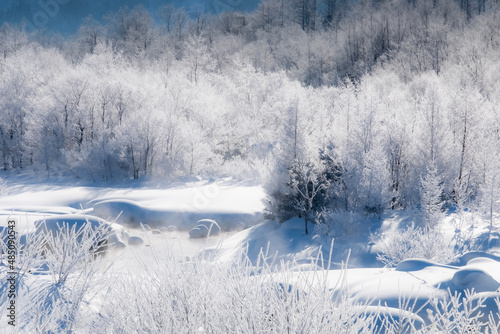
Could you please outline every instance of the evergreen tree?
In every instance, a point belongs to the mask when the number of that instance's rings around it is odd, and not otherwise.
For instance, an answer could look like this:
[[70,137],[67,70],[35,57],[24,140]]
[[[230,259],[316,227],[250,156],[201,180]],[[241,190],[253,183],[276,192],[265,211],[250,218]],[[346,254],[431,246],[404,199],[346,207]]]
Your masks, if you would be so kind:
[[421,211],[423,216],[423,220],[427,226],[431,228],[436,226],[444,216],[442,209],[444,203],[442,199],[443,189],[443,185],[436,166],[435,162],[432,160],[424,177],[421,177]]

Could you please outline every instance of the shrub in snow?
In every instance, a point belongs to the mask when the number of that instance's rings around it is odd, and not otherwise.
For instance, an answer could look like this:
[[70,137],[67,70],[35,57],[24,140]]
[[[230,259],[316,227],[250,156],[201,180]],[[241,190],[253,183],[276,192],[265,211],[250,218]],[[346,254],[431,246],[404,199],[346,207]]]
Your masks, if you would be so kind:
[[427,227],[423,228],[417,227],[413,224],[402,230],[398,230],[392,231],[381,236],[378,239],[372,236],[372,241],[380,246],[380,251],[377,255],[377,259],[385,264],[386,266],[393,267],[405,259],[416,258],[425,259],[441,263],[449,263],[456,259],[458,255],[454,251],[454,245],[447,241],[444,236],[439,230]]
[[[486,297],[476,293],[477,292],[467,290],[462,293],[449,291],[447,298],[442,298],[434,297],[429,300],[429,306],[427,312],[429,325],[425,329],[425,333],[500,333],[499,312],[489,312],[486,303]],[[494,301],[498,310],[499,305],[498,296]]]
[[279,273],[271,271],[271,266],[263,258],[257,268],[245,260],[232,264],[215,264],[197,257],[181,264],[174,256],[168,254],[166,258],[159,259],[157,265],[147,267],[130,275],[120,275],[110,288],[96,324],[103,332],[116,332],[127,333],[142,332],[145,328],[152,333],[350,333],[374,333],[374,315],[367,314],[364,307],[360,306],[344,292],[334,293],[328,286],[327,275],[313,275],[309,272],[300,273],[298,279],[311,283],[310,279],[314,280],[315,284],[306,284],[308,291],[286,282],[288,267],[284,263]]
[[[393,314],[386,312],[387,307],[380,307],[378,317],[378,333],[419,333],[423,334],[438,333],[500,333],[500,322],[498,310],[500,306],[500,301],[498,296],[493,298],[468,290],[462,292],[452,291],[448,289],[445,296],[430,296],[428,301],[421,305],[416,300],[408,299],[399,299],[399,309],[395,309]],[[416,316],[419,313],[422,317]]]
[[43,255],[52,261],[47,261],[50,271],[54,273],[56,277],[56,282],[60,283],[65,281],[72,271],[72,268],[86,262],[102,252],[107,246],[107,241],[112,232],[110,224],[102,221],[88,221],[84,223],[80,221],[67,222],[63,221],[60,224],[57,218],[52,218],[41,222],[37,222],[37,234],[43,235],[43,250]]
[[[45,252],[47,242],[45,234],[37,233],[30,231],[16,231],[18,238],[16,243],[17,249],[16,263],[18,272],[23,273],[28,272],[28,270],[33,270],[43,265],[43,255]],[[0,226],[0,264],[8,265],[8,242],[9,238],[8,229]]]
[[315,266],[290,274],[293,263],[281,263],[281,267],[275,267],[262,256],[255,267],[242,256],[240,261],[226,264],[204,261],[200,256],[181,264],[171,253],[166,258],[157,259],[157,264],[128,275],[120,275],[107,292],[105,301],[95,324],[104,332],[135,333],[147,328],[149,332],[156,333],[348,333],[466,333],[480,333],[499,328],[497,311],[498,305],[489,308],[482,296],[468,291],[462,294],[450,291],[446,296],[432,297],[429,302],[408,298],[401,298],[392,306],[372,304],[359,300],[342,287],[343,278],[338,283],[340,288],[334,291],[329,284],[328,272]]
[[151,231],[153,235],[154,234],[161,234],[162,233],[161,230],[157,229],[155,229]]
[[77,233],[79,242],[83,237],[81,234],[87,229],[93,230],[95,237],[100,239],[95,241],[95,245],[92,247],[104,247],[117,245],[122,246],[127,235],[122,226],[110,223],[102,219],[92,216],[75,214],[73,215],[59,215],[46,218],[43,220],[35,222],[36,233],[44,233],[57,234],[66,229],[70,229],[74,228]]
[[[111,231],[109,224],[98,222],[98,224],[86,223],[81,225],[61,222],[55,225],[50,222],[37,222],[37,230],[33,233],[27,233],[24,237],[26,241],[18,244],[18,256],[16,260],[17,278],[16,302],[17,308],[17,323],[20,332],[31,333],[41,332],[48,333],[72,332],[80,328],[88,327],[87,319],[94,318],[89,314],[88,301],[101,289],[103,269],[101,262],[100,250],[98,246],[101,240],[106,240]],[[0,299],[0,305],[5,305],[7,294],[1,294]]]
[[[88,250],[95,249],[99,252],[104,251],[108,246],[108,240],[114,232],[110,223],[95,217],[79,215],[64,215],[60,216],[56,216],[44,219],[44,220],[35,222],[36,233],[45,235],[47,240],[46,247],[46,251],[51,252],[58,239],[67,238],[69,234],[74,236],[75,247],[79,246],[84,247]],[[93,236],[93,240],[89,239],[89,235]],[[119,241],[118,236],[114,240]],[[84,241],[90,244],[83,244]]]

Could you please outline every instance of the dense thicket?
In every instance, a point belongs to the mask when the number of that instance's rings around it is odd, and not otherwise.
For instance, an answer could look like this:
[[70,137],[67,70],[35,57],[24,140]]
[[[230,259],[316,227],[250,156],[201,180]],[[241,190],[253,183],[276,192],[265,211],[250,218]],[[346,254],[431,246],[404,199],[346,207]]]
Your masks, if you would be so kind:
[[217,16],[190,16],[182,9],[166,7],[154,16],[143,8],[124,9],[106,16],[104,25],[89,17],[76,36],[66,39],[45,33],[26,34],[21,27],[3,26],[0,31],[0,165],[4,171],[30,170],[51,175],[63,173],[96,180],[150,176],[172,177],[187,175],[254,177],[269,176],[272,212],[282,218],[289,214],[315,215],[319,210],[336,208],[377,212],[381,210],[422,204],[431,216],[438,202],[461,203],[473,198],[491,209],[499,192],[500,88],[500,12],[496,1],[470,0],[356,1],[264,0],[254,14],[226,12]]

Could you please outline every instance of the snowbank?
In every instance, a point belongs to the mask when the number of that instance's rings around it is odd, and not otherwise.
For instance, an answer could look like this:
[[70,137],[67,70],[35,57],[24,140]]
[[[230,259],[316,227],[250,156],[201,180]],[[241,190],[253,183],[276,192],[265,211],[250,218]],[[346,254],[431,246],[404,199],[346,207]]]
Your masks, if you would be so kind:
[[[469,253],[461,257],[459,265],[447,265],[422,259],[410,259],[400,262],[395,269],[385,268],[351,268],[346,271],[341,270],[341,265],[334,260],[330,265],[331,270],[327,271],[322,270],[328,261],[329,244],[317,236],[304,234],[304,221],[300,219],[293,219],[282,224],[270,221],[265,222],[234,235],[215,248],[209,250],[218,253],[219,259],[235,262],[241,257],[247,258],[254,265],[264,260],[269,264],[276,267],[277,274],[273,277],[285,286],[293,286],[307,292],[310,287],[326,278],[328,287],[337,291],[347,291],[359,301],[371,303],[373,313],[387,314],[397,322],[401,306],[412,309],[408,311],[418,327],[430,321],[427,310],[431,305],[427,302],[435,297],[445,299],[456,293],[461,298],[465,298],[467,290],[481,293],[476,298],[484,298],[483,314],[496,313],[498,308],[494,300],[500,296],[500,257],[481,252]],[[281,260],[293,261],[285,273],[279,273]],[[338,251],[334,243],[332,259],[337,260],[336,254]]]
[[328,254],[329,245],[323,245],[317,241],[313,234],[305,235],[304,230],[304,220],[296,218],[283,223],[279,223],[274,221],[267,221],[240,232],[230,237],[224,241],[222,245],[210,250],[212,252],[217,252],[222,260],[233,260],[242,255],[246,256],[253,263],[257,263],[260,256],[270,260],[274,258],[279,261],[280,259],[287,260],[295,260],[298,265],[311,262],[317,255],[321,246],[325,246],[324,249]]
[[217,221],[217,225],[221,230],[228,231],[239,231],[260,221],[262,217],[260,213],[243,213],[235,212],[209,213],[184,210],[177,211],[145,206],[131,200],[123,199],[110,199],[93,204],[93,209],[92,214],[101,218],[121,224],[127,227],[153,229],[170,226],[180,229],[189,230],[192,226],[192,222],[210,218],[211,221]]

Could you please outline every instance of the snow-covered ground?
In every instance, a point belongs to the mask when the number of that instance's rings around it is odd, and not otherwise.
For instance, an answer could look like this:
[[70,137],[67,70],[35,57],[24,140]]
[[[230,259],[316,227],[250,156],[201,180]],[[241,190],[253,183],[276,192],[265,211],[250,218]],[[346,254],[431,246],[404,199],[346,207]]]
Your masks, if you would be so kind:
[[[147,274],[148,280],[157,276],[171,280],[176,271],[169,267],[169,273],[162,272],[172,258],[174,269],[184,265],[192,269],[203,263],[230,271],[236,268],[247,270],[250,277],[270,277],[274,285],[289,286],[311,296],[324,287],[334,299],[340,294],[346,295],[353,305],[361,305],[364,314],[381,314],[387,317],[371,319],[375,325],[382,326],[387,319],[406,328],[418,329],[447,318],[451,323],[438,328],[457,328],[460,316],[468,322],[481,320],[486,323],[491,311],[493,322],[498,321],[497,316],[500,281],[500,262],[494,230],[488,229],[488,223],[469,214],[451,214],[444,221],[441,228],[445,239],[450,241],[462,231],[467,232],[467,241],[480,240],[477,250],[447,263],[441,263],[420,259],[409,259],[401,262],[394,268],[385,267],[377,258],[377,253],[384,249],[385,235],[407,226],[414,216],[412,212],[391,212],[380,218],[366,219],[356,228],[357,233],[348,237],[336,230],[333,238],[315,233],[304,235],[304,221],[298,218],[282,223],[265,221],[262,215],[264,192],[261,186],[244,184],[229,180],[213,181],[195,180],[167,187],[141,184],[131,187],[72,185],[62,183],[54,184],[24,180],[9,179],[0,201],[0,225],[5,230],[10,219],[14,218],[17,223],[16,229],[29,243],[31,233],[36,231],[38,222],[45,220],[49,228],[56,226],[58,221],[81,224],[87,220],[95,221],[108,220],[113,228],[112,248],[99,264],[96,282],[114,285],[108,278]],[[36,275],[23,276],[25,286],[42,289],[58,276],[49,268],[39,268]],[[204,238],[190,238],[190,232],[200,219],[213,219],[221,229],[220,233]],[[212,279],[227,280],[222,276],[202,276],[214,269],[193,269],[193,277],[188,275],[182,279],[197,277],[202,281],[185,283],[197,291]],[[108,297],[102,295],[102,289],[92,298],[83,300],[82,308],[95,315],[100,306],[104,310]],[[11,330],[6,321],[7,283],[3,277],[1,288],[1,330]],[[231,287],[232,281],[211,283],[216,291],[224,291],[223,283]],[[7,277],[8,267],[4,256],[0,275]],[[162,296],[162,289],[158,287],[152,295]],[[135,293],[147,293],[137,286]],[[76,282],[70,291],[79,291]],[[473,312],[478,304],[482,313]],[[199,327],[201,332],[205,332],[206,324]],[[463,303],[469,307],[456,306]],[[21,303],[18,307],[29,307]],[[468,296],[470,290],[476,293]]]
[[[53,185],[31,180],[25,180],[15,183],[9,182],[3,191],[4,195],[0,199],[0,226],[6,226],[8,219],[14,218],[17,222],[17,231],[22,234],[32,232],[35,228],[35,223],[43,220],[80,222],[93,216],[115,223],[114,225],[125,227],[131,243],[140,243],[144,248],[151,244],[160,250],[162,241],[169,242],[173,250],[180,256],[192,256],[208,246],[217,245],[219,241],[236,232],[263,221],[262,213],[264,192],[260,186],[246,185],[228,180],[213,182],[202,180],[176,184],[163,188],[150,184],[139,184],[132,187],[100,186],[73,186],[63,182]],[[203,219],[214,219],[224,232],[217,236],[211,236],[207,239],[197,240],[189,237],[188,231],[197,225],[197,221]]]

